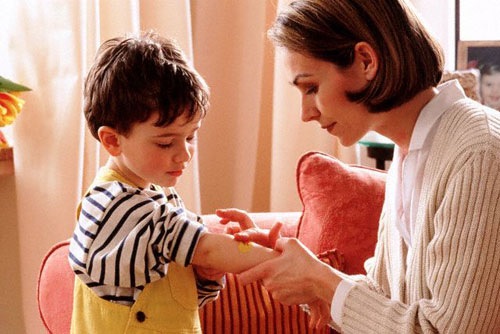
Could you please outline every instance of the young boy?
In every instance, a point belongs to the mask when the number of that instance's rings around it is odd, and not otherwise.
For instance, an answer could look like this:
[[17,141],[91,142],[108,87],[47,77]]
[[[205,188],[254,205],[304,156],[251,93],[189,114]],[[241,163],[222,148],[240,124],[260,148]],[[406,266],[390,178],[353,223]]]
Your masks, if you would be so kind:
[[[84,111],[88,126],[92,134],[110,155],[106,165],[101,168],[89,190],[82,200],[78,212],[78,221],[70,246],[69,261],[76,275],[72,324],[72,333],[201,333],[197,307],[216,298],[222,286],[224,272],[238,273],[277,255],[272,249],[253,244],[243,244],[235,241],[232,236],[208,233],[201,223],[201,218],[185,209],[181,199],[173,188],[194,154],[197,133],[208,107],[208,89],[200,76],[187,62],[181,50],[171,41],[150,32],[137,37],[111,39],[103,44],[85,82],[85,100]],[[245,213],[237,210],[225,210],[218,212],[223,219],[238,217],[244,218],[243,229],[255,226]]]

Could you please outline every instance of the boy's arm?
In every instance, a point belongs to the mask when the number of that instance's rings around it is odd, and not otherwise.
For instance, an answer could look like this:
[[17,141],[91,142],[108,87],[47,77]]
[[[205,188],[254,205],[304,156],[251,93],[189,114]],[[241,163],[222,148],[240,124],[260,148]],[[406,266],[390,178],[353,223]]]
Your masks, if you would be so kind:
[[277,257],[280,253],[269,248],[264,247],[254,243],[245,243],[236,241],[232,236],[224,234],[217,234],[206,232],[201,236],[193,256],[192,264],[221,271],[233,273],[239,273],[255,266],[260,263]]
[[[205,262],[202,257],[202,265],[193,264],[193,269],[194,269],[197,282],[198,298],[200,307],[218,297],[219,293],[219,290],[223,288],[225,284],[225,270],[216,269],[204,266]],[[232,230],[226,227],[226,233],[233,234],[234,232],[244,230],[250,232],[257,233],[261,236],[259,240],[251,240],[258,243],[263,242],[265,246],[274,246],[275,240],[271,240],[268,232],[258,229],[247,213],[245,211],[237,209],[221,209],[216,212],[221,219],[221,223],[225,224],[231,221],[238,221],[239,223],[238,230]],[[274,239],[279,238],[279,227],[273,234]],[[249,240],[243,237],[240,241],[248,242]],[[268,245],[271,241],[272,245]]]

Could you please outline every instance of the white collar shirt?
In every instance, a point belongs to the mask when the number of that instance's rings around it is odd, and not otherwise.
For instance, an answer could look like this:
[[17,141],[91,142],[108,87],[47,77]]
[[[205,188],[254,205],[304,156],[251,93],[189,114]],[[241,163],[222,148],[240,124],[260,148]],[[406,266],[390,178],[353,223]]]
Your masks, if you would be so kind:
[[388,172],[388,184],[386,192],[386,198],[392,199],[391,204],[392,220],[396,222],[399,231],[406,244],[411,248],[412,242],[412,236],[415,226],[418,206],[425,166],[439,122],[443,113],[456,101],[465,97],[463,90],[456,80],[438,86],[438,93],[421,111],[416,122],[411,138],[407,155],[403,155],[399,147],[396,145],[392,164]]

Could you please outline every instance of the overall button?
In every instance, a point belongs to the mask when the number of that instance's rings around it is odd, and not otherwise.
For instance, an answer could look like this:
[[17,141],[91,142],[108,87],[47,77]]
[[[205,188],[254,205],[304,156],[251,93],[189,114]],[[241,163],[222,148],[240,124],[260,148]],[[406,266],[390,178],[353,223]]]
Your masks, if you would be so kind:
[[136,314],[136,317],[137,321],[141,323],[145,321],[146,320],[146,316],[144,312],[140,311],[139,310]]

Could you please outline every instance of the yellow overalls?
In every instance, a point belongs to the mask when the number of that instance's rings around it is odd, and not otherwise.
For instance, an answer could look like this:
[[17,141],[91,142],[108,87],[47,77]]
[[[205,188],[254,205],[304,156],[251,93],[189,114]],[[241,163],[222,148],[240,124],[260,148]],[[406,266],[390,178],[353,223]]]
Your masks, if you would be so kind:
[[[128,306],[111,302],[100,298],[77,277],[75,279],[73,309],[71,327],[71,333],[83,334],[146,333],[201,333],[201,329],[198,311],[198,302],[196,284],[192,266],[184,267],[170,261],[168,265],[167,275],[161,279],[146,285],[136,301],[132,306]],[[102,169],[94,182],[99,183],[117,180],[128,184],[132,184],[114,171],[107,169]]]

